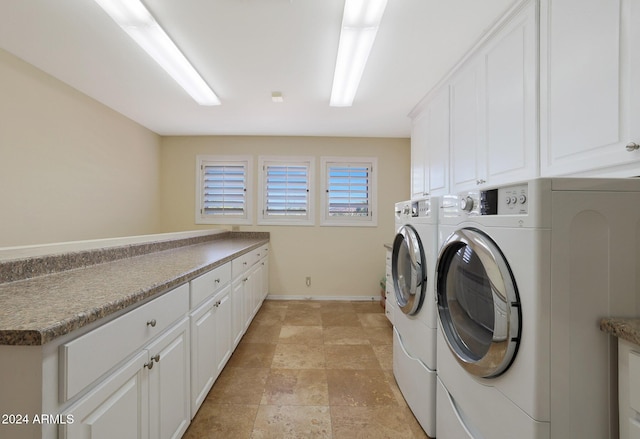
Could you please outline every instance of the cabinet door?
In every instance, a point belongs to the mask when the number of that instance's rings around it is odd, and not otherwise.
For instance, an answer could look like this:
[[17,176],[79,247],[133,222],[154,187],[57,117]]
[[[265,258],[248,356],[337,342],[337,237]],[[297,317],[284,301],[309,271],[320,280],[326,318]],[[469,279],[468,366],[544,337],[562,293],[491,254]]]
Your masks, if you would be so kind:
[[226,364],[232,353],[232,314],[231,287],[229,285],[214,297],[214,315],[215,361],[215,379],[218,376]]
[[491,184],[504,183],[534,178],[538,173],[537,94],[537,2],[531,1],[524,9],[516,14],[496,35],[482,52],[486,71],[486,137],[485,141],[487,153],[486,169],[487,179]]
[[428,131],[428,118],[427,111],[419,115],[413,120],[411,136],[411,198],[418,198],[427,195],[429,192],[428,181],[429,183],[428,170],[429,170],[428,163],[427,147]]
[[640,150],[627,151],[626,146],[633,142],[640,144],[638,136],[638,52],[640,45],[638,38],[638,0],[545,0],[541,4],[541,170],[543,175],[574,173],[609,176],[630,176],[639,174]]
[[244,299],[245,281],[243,277],[233,281],[231,293],[231,318],[233,347],[237,346],[244,334]]
[[153,364],[149,369],[149,405],[150,437],[159,439],[180,438],[187,428],[191,420],[190,405],[190,366],[189,319],[185,318],[148,347],[149,359]]
[[450,149],[449,140],[450,129],[449,118],[450,109],[449,102],[449,88],[447,85],[435,95],[428,108],[428,119],[427,146],[429,158],[428,160],[429,170],[428,174],[429,180],[428,186],[429,192],[433,195],[443,195],[448,193],[449,183],[449,153]]
[[214,298],[212,298],[192,313],[190,319],[191,333],[191,417],[193,418],[204,401],[215,380],[217,368],[216,363],[215,332],[215,323]]
[[486,180],[486,175],[482,171],[485,160],[485,151],[483,127],[484,112],[483,97],[483,64],[477,59],[473,59],[454,77],[451,83],[451,147],[452,189],[456,192],[474,187]]
[[267,297],[269,293],[269,260],[267,256],[261,260],[260,264],[262,265],[261,296],[261,305]]
[[74,423],[60,426],[60,437],[68,439],[87,439],[132,438],[145,439],[149,437],[148,422],[148,377],[145,366],[148,360],[147,351],[143,351],[128,362],[68,409],[65,413],[74,417]]

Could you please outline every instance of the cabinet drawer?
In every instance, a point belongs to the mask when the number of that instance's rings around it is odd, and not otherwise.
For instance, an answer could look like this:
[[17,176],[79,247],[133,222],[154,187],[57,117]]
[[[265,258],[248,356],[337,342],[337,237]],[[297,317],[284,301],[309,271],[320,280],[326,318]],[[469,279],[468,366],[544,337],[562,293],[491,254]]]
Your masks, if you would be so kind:
[[234,279],[243,273],[250,268],[253,264],[255,260],[255,255],[249,252],[231,261],[232,267],[232,276]]
[[268,256],[269,250],[269,246],[270,245],[266,244],[265,245],[256,250],[256,261],[258,261],[267,256]]
[[198,277],[190,282],[190,297],[191,309],[192,309],[214,294],[231,280],[231,263],[226,263]]
[[268,256],[269,250],[269,244],[264,245],[238,257],[231,261],[232,278],[235,279],[240,275],[245,272],[263,258]]
[[102,375],[111,369],[139,348],[166,329],[175,321],[188,312],[189,304],[189,285],[185,284],[122,316],[70,342],[60,346],[60,400],[65,401],[71,398]]

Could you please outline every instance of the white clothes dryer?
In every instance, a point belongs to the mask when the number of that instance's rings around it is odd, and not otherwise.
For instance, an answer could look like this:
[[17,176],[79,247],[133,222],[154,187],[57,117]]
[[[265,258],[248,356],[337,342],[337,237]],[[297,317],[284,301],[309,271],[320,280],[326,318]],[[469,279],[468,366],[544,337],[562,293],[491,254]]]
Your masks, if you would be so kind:
[[396,299],[394,310],[393,365],[395,379],[407,403],[424,430],[431,437],[436,437],[436,338],[437,324],[434,289],[435,269],[437,258],[437,224],[438,198],[424,198],[396,204],[396,235],[393,242],[392,259],[392,273],[394,294]]
[[543,178],[517,184],[443,197],[439,221],[439,250],[436,285],[439,330],[437,338],[437,417],[438,439],[550,439],[583,438],[612,439],[617,437],[615,382],[615,341],[599,330],[599,319],[608,316],[640,316],[640,284],[636,273],[640,263],[640,179],[601,179]]

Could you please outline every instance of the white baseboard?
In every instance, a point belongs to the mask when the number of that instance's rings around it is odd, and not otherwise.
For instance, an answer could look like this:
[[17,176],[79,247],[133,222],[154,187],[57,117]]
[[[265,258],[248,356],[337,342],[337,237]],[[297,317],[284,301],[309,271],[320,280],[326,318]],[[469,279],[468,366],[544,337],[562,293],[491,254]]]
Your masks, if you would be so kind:
[[377,296],[316,296],[294,295],[273,295],[269,294],[266,299],[273,300],[295,300],[302,301],[306,300],[313,301],[379,301],[381,297]]

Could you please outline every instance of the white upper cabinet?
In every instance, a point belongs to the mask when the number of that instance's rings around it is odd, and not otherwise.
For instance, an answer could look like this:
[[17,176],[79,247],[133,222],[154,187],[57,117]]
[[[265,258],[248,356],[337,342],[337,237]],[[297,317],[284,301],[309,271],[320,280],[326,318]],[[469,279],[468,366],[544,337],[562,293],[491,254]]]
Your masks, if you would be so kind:
[[418,188],[435,195],[472,189],[486,185],[533,178],[538,175],[538,90],[537,86],[538,58],[538,16],[537,1],[531,0],[517,3],[494,27],[458,67],[432,92],[428,95],[414,112],[414,129],[412,133],[412,196],[420,195]]
[[451,127],[451,175],[452,187],[456,192],[469,187],[474,187],[479,183],[486,181],[482,165],[485,159],[484,129],[484,114],[483,107],[484,89],[483,66],[479,59],[472,59],[455,75],[450,84],[451,92],[451,115],[450,119]]
[[428,195],[441,195],[447,193],[449,182],[449,132],[450,128],[449,119],[450,115],[448,87],[443,87],[429,100],[427,105],[413,120],[411,143],[411,156],[412,174],[411,185],[412,189],[411,198],[418,198]]
[[494,184],[532,178],[538,175],[538,134],[537,117],[538,105],[537,72],[538,66],[537,17],[536,2],[531,1],[526,7],[505,25],[483,50],[485,73],[485,122],[486,168],[480,176]]
[[451,80],[451,134],[452,188],[454,192],[481,187],[486,184],[498,184],[533,178],[538,174],[538,135],[537,120],[538,104],[537,71],[538,67],[537,20],[537,2],[529,1],[519,5],[498,25],[494,32]]
[[429,165],[427,152],[428,120],[427,114],[423,113],[413,120],[411,138],[411,198],[418,198],[429,194]]
[[427,135],[427,139],[429,162],[429,192],[433,195],[443,195],[447,193],[449,188],[449,157],[450,135],[450,125],[449,121],[450,113],[450,99],[448,87],[443,87],[434,97],[428,108],[429,129]]
[[543,0],[541,4],[541,175],[582,174],[625,177],[640,174],[640,150],[634,149],[634,144],[640,145],[640,53],[640,0]]

